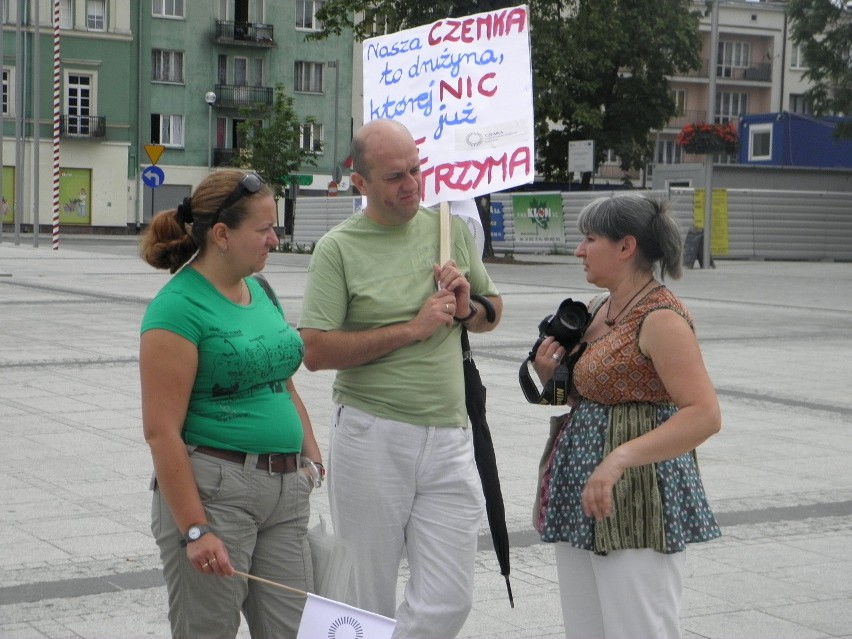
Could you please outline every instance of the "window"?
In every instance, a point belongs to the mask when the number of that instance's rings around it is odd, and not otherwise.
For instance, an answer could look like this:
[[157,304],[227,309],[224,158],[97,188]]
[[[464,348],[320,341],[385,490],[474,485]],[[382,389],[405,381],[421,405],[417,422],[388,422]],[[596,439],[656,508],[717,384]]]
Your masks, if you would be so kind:
[[172,147],[184,147],[183,130],[183,115],[151,114],[151,143]]
[[105,0],[87,0],[86,4],[87,24],[87,29],[101,31],[105,30]]
[[758,124],[752,125],[749,129],[749,160],[770,160],[772,147],[772,123]]
[[725,123],[737,120],[739,116],[747,113],[748,101],[748,94],[744,93],[726,92],[723,91],[716,94],[716,110],[715,123]]
[[676,110],[676,116],[683,116],[686,111],[686,89],[677,89],[672,92],[672,97],[675,104]]
[[678,164],[683,162],[683,148],[677,145],[674,139],[666,140],[657,140],[655,155],[655,160],[657,164]]
[[11,79],[9,70],[4,68],[2,71],[2,115],[10,115],[10,81]]
[[256,58],[252,60],[251,78],[252,80],[252,86],[257,87],[263,87],[264,68],[263,59],[261,58]]
[[170,17],[184,17],[184,0],[152,0],[152,13],[155,16]]
[[234,86],[248,86],[248,80],[247,73],[248,61],[246,58],[236,57],[234,60]]
[[72,0],[60,0],[60,29],[73,29],[73,5]]
[[802,46],[798,44],[793,44],[790,49],[790,69],[800,69],[807,68],[807,64]]
[[222,85],[227,85],[227,55],[219,55],[217,58],[217,84]]
[[184,75],[183,52],[179,51],[175,51],[152,49],[152,80],[156,82],[184,83]]
[[65,80],[66,96],[67,132],[72,135],[89,135],[92,122],[92,116],[96,115],[95,100],[95,76],[90,74],[74,73],[68,73]]
[[323,0],[296,0],[296,29],[319,30],[320,25],[316,18],[316,13],[323,5]]
[[809,101],[804,94],[790,94],[789,99],[789,112],[809,115],[813,113],[812,107]]
[[323,93],[323,63],[296,61],[294,73],[294,90],[298,92]]
[[744,69],[750,66],[750,44],[746,42],[726,41],[719,42],[717,54],[717,77],[734,77],[734,69]]
[[321,124],[304,124],[301,128],[300,148],[306,151],[317,153],[322,153],[322,148],[323,128]]

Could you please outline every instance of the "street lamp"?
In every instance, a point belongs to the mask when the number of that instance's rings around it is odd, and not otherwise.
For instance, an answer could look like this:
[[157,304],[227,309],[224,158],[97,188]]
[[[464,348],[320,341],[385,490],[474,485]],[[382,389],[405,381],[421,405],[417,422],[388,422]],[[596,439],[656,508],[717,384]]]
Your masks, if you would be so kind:
[[205,94],[204,98],[209,107],[208,110],[208,160],[207,164],[208,172],[212,169],[212,117],[213,107],[216,101],[217,97],[215,93],[210,91]]
[[339,89],[339,60],[332,60],[327,63],[329,68],[335,69],[334,115],[333,136],[333,160],[332,179],[338,186],[342,178],[342,171],[338,165],[337,157],[338,145],[338,111]]

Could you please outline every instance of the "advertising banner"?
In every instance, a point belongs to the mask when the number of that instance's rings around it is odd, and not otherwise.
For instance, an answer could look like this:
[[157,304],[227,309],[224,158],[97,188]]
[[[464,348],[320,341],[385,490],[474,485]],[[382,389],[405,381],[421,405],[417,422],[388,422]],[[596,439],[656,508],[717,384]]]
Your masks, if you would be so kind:
[[60,172],[59,189],[59,199],[60,203],[59,220],[60,224],[86,225],[91,223],[91,169],[62,168]]
[[520,194],[512,196],[514,216],[515,238],[516,243],[531,242],[551,242],[563,245],[565,241],[564,220],[562,205],[562,198],[559,192],[549,193]]

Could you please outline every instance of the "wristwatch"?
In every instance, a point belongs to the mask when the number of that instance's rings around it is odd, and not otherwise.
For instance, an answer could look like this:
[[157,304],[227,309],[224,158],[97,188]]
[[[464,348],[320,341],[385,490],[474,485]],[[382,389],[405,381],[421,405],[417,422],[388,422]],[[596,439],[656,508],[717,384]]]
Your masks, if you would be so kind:
[[460,323],[466,322],[471,319],[476,315],[478,311],[478,307],[471,302],[469,302],[469,314],[464,317],[454,316],[454,320]]
[[192,525],[187,530],[186,534],[184,534],[181,542],[182,546],[186,546],[187,544],[198,540],[206,533],[210,532],[210,527],[207,525]]

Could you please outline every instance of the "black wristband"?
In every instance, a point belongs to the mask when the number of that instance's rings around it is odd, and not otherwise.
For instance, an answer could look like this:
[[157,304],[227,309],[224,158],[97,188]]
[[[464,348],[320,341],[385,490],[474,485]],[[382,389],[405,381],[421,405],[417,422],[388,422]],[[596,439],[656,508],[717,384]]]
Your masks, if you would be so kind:
[[458,322],[462,323],[466,322],[471,319],[476,315],[478,311],[478,307],[477,307],[471,302],[469,302],[470,313],[466,316],[462,318],[454,316],[454,320]]

